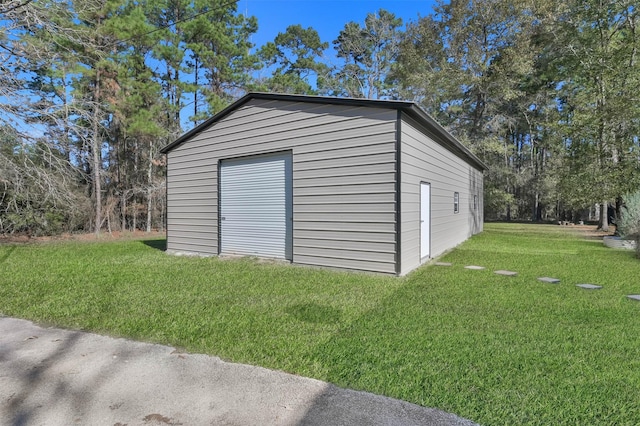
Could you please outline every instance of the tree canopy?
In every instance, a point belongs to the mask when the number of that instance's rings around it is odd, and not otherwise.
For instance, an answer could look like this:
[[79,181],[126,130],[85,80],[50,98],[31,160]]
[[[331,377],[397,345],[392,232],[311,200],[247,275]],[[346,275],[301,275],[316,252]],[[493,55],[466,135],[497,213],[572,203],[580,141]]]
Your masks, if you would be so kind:
[[258,91],[409,100],[415,101],[490,166],[485,175],[485,216],[490,219],[571,220],[593,218],[597,204],[601,227],[606,228],[612,212],[621,210],[626,195],[640,188],[640,89],[638,7],[632,0],[556,2],[552,1],[496,0],[440,2],[431,14],[405,22],[385,9],[370,12],[359,22],[347,22],[331,42],[322,40],[316,29],[289,22],[273,41],[255,47],[251,41],[259,26],[257,19],[237,12],[237,1],[213,0],[7,0],[0,5],[0,233],[44,233],[163,228],[165,211],[164,160],[158,149],[217,112],[248,91]]

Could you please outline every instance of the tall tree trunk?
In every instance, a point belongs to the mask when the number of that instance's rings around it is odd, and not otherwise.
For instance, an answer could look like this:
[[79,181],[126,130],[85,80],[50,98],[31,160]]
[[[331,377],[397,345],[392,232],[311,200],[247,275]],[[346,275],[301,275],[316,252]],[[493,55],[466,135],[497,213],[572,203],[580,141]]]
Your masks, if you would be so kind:
[[95,227],[94,232],[99,235],[102,222],[102,208],[100,172],[101,168],[101,147],[99,133],[99,126],[100,108],[99,104],[100,96],[100,72],[99,68],[96,72],[95,86],[94,91],[94,110],[92,128],[92,148],[93,188],[95,208]]
[[64,130],[63,128],[64,136],[63,147],[65,159],[67,163],[71,163],[71,134],[70,117],[69,106],[67,96],[68,87],[67,86],[67,78],[66,71],[62,80],[63,84],[63,93],[62,100],[63,98],[64,118]]
[[541,211],[542,211],[541,207],[540,198],[540,192],[536,190],[535,193],[534,209],[533,216],[533,220],[536,222],[540,222],[542,218],[541,215]]
[[121,231],[125,231],[126,229],[126,191],[122,189],[121,198]]
[[194,85],[195,83],[194,98],[194,116],[196,119],[193,123],[197,126],[199,121],[197,118],[198,116],[198,99],[199,83],[198,79],[199,75],[199,60],[197,55],[194,60],[195,65],[195,69],[194,74],[195,78]]
[[598,229],[602,231],[607,232],[609,231],[608,214],[608,203],[609,202],[605,201],[601,204]]
[[146,193],[147,199],[147,212],[146,231],[147,233],[151,232],[152,208],[152,193],[153,195],[152,186],[153,160],[153,156],[152,147],[154,143],[150,142],[150,146],[148,162],[147,171],[147,189]]
[[621,216],[621,210],[624,204],[623,198],[620,196],[619,195],[616,199],[615,212],[615,220],[616,224],[617,224]]
[[137,202],[136,197],[134,194],[132,204],[133,208],[132,217],[132,226],[131,230],[135,232],[137,229],[137,225],[138,205],[138,200]]
[[149,233],[151,232],[152,210],[152,191],[150,187],[147,190],[147,215],[146,232]]

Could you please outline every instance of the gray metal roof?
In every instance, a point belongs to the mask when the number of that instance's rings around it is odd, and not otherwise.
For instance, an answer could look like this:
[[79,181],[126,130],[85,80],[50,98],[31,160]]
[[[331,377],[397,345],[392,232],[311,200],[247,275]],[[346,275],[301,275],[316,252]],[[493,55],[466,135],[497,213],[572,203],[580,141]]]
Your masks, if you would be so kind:
[[451,150],[478,166],[483,170],[488,170],[487,166],[465,146],[446,130],[434,119],[414,102],[393,100],[377,100],[353,98],[346,98],[319,96],[266,93],[250,92],[232,104],[161,149],[161,152],[165,154],[214,124],[253,99],[271,100],[342,105],[368,107],[395,109],[406,113],[410,116],[442,138],[441,142],[445,142]]

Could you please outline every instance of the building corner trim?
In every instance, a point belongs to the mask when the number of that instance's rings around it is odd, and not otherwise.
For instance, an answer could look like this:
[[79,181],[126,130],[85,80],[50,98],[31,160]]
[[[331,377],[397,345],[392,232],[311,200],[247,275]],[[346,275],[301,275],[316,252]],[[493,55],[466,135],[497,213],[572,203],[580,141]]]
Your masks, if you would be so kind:
[[402,271],[402,252],[401,248],[402,215],[401,209],[402,191],[401,150],[402,128],[402,110],[398,108],[397,112],[395,142],[395,153],[396,171],[395,180],[396,204],[395,208],[396,218],[396,263],[395,268],[397,276],[400,276]]

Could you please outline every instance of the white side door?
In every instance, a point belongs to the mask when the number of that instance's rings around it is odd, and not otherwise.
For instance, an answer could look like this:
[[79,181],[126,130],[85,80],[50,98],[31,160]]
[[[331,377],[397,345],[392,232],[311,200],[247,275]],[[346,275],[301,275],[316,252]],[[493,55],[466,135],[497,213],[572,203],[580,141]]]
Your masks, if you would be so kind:
[[420,248],[421,260],[427,259],[430,255],[430,208],[431,202],[430,198],[431,194],[431,187],[429,183],[421,182],[420,199]]

